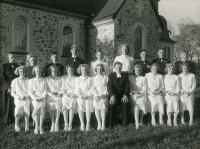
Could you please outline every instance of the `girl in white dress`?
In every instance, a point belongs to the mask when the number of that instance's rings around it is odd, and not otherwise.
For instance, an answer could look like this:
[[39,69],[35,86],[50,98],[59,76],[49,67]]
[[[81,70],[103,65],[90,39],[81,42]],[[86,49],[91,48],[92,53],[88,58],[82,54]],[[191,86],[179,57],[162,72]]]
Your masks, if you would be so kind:
[[118,61],[119,62],[121,62],[123,64],[122,71],[125,71],[131,73],[133,69],[134,64],[134,60],[133,57],[132,57],[128,55],[130,50],[129,51],[129,46],[126,44],[122,44],[119,46],[119,50],[120,50],[122,55],[118,56],[116,56],[113,64]]
[[177,76],[173,74],[174,70],[174,68],[173,64],[169,63],[166,68],[167,72],[167,73],[164,77],[165,92],[164,90],[165,97],[165,101],[167,105],[167,111],[168,119],[167,124],[170,126],[172,126],[171,119],[171,114],[174,113],[174,126],[178,126],[177,121],[177,117],[179,110],[179,99],[180,85],[178,80],[178,76]]
[[47,84],[46,79],[41,77],[42,73],[42,67],[38,65],[37,65],[33,68],[33,72],[34,72],[36,77],[33,78],[29,80],[28,88],[28,92],[31,98],[34,110],[33,111],[32,116],[35,122],[35,128],[34,133],[37,134],[40,129],[40,134],[42,134],[44,133],[43,128],[43,123],[45,112],[46,101],[47,89]]
[[183,62],[181,66],[182,73],[179,75],[179,79],[181,88],[180,104],[180,108],[181,122],[183,124],[185,124],[184,117],[184,111],[187,110],[189,111],[190,118],[189,125],[193,125],[193,121],[194,103],[194,98],[193,91],[195,90],[196,86],[196,79],[195,75],[189,72],[190,68],[188,64],[189,63]]
[[151,112],[152,120],[152,125],[155,126],[156,126],[155,114],[157,110],[159,113],[159,120],[160,124],[163,124],[164,105],[164,103],[162,93],[164,89],[164,86],[163,79],[162,75],[161,75],[157,73],[158,69],[158,65],[157,63],[153,63],[150,68],[151,72],[146,74],[145,77],[147,80],[147,90],[148,96],[147,94],[149,107],[148,110],[148,112]]
[[[72,129],[72,124],[74,116],[74,113],[77,113],[77,96],[75,94],[75,84],[76,76],[73,75],[74,69],[72,67],[68,66],[67,67],[67,74],[69,74],[62,77],[62,82],[61,91],[63,96],[62,97],[62,109],[64,116],[65,127],[64,128],[65,131],[71,131]],[[68,112],[69,114],[69,123],[68,120]]]
[[93,81],[94,83],[92,92],[94,96],[93,104],[94,104],[96,118],[97,118],[98,125],[97,130],[105,130],[105,125],[106,113],[108,110],[108,98],[107,87],[108,77],[104,75],[103,76],[104,69],[104,65],[102,64],[97,64],[94,70],[97,74],[93,79]]
[[50,132],[59,132],[59,121],[61,109],[61,91],[60,93],[61,85],[61,79],[58,75],[57,77],[58,68],[54,65],[53,65],[49,67],[49,77],[46,78],[47,84],[47,109],[50,114],[51,120],[52,123]]
[[97,60],[96,61],[91,63],[91,67],[90,72],[91,75],[95,75],[98,73],[96,72],[95,71],[96,65],[99,64],[103,64],[105,72],[104,70],[104,74],[107,75],[109,74],[109,71],[107,63],[103,61],[103,52],[100,50],[99,49],[96,53]]
[[93,83],[92,78],[88,77],[89,70],[87,65],[85,64],[81,64],[79,67],[78,74],[80,71],[81,75],[81,76],[76,79],[75,83],[75,87],[76,93],[78,96],[77,100],[78,106],[78,111],[81,124],[81,128],[80,126],[81,131],[83,131],[85,130],[84,121],[84,112],[86,112],[86,118],[87,122],[86,127],[86,131],[89,131],[90,129],[90,124],[91,112],[94,112],[93,102],[92,91]]
[[142,73],[142,69],[141,65],[137,64],[134,67],[134,71],[135,75],[131,75],[129,78],[130,85],[131,103],[132,106],[135,113],[135,117],[136,129],[138,129],[140,124],[141,126],[143,123],[143,117],[145,113],[146,115],[146,103],[147,99],[146,98],[147,86],[145,77],[139,75]]
[[29,129],[29,125],[30,107],[30,98],[28,94],[28,90],[27,88],[29,79],[25,77],[27,71],[26,67],[21,65],[21,66],[16,69],[16,71],[17,75],[21,75],[20,76],[12,81],[11,86],[12,87],[11,94],[14,98],[15,110],[14,116],[15,114],[15,131],[20,131],[19,122],[20,115],[23,115],[25,118],[25,131],[28,131]]

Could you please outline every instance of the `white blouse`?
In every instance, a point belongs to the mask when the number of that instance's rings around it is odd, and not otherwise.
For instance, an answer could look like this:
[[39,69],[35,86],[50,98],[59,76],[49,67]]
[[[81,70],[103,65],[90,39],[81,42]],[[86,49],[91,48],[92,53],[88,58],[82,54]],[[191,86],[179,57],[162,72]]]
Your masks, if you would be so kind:
[[135,90],[137,92],[141,92],[145,94],[146,94],[147,89],[147,85],[145,77],[141,76],[135,77],[137,76],[132,75],[129,77],[130,87],[130,91],[133,95]]
[[122,55],[115,57],[114,63],[117,61],[122,63],[123,65],[122,71],[132,71],[133,69],[134,64],[134,60],[132,56],[131,58],[129,55]]
[[74,93],[75,89],[75,81],[77,77],[75,76],[63,76],[62,79],[61,91],[64,91],[62,92],[67,91],[67,93],[72,93],[70,94]]
[[164,77],[164,81],[165,91],[169,91],[175,93],[179,93],[180,91],[180,85],[178,80],[178,76],[177,76],[173,74],[171,75],[165,75]]
[[93,83],[92,78],[91,78],[87,76],[85,77],[82,76],[78,77],[75,81],[75,90],[78,96],[85,95],[90,96],[92,94],[91,90],[93,86]]
[[61,87],[61,78],[57,76],[54,78],[50,76],[46,78],[47,84],[47,90],[49,93],[54,92],[59,92]]
[[186,91],[191,92],[195,90],[196,86],[196,78],[194,74],[190,73],[188,73],[185,77],[182,72],[180,75],[179,73],[179,78],[181,89],[181,91]]
[[12,90],[12,95],[13,97],[20,96],[27,96],[28,94],[28,86],[27,88],[29,80],[28,78],[20,79],[19,77],[15,79],[14,79],[11,84]]
[[108,95],[107,89],[108,77],[103,75],[99,76],[100,75],[96,75],[93,79],[94,84],[93,87],[93,91],[92,91],[95,96]]

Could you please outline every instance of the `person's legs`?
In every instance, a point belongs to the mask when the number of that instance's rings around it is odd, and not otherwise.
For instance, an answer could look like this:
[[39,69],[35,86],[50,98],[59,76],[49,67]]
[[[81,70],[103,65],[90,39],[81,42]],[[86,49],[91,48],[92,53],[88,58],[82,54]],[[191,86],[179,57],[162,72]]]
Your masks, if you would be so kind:
[[68,122],[68,109],[65,109],[63,112],[64,119],[65,125],[64,130],[67,131],[68,129],[68,125],[69,127]]
[[167,124],[170,126],[172,126],[171,121],[171,114],[173,113],[169,112],[167,115],[168,117]]
[[9,105],[9,114],[10,124],[14,123],[15,119],[14,114],[15,107],[14,100],[14,96],[13,98],[10,94],[10,98],[9,96],[10,100]]
[[19,122],[19,117],[17,115],[15,118],[15,131],[19,132],[20,131]]
[[185,124],[184,115],[184,111],[182,111],[180,112],[181,122],[184,126]]
[[100,130],[101,128],[101,114],[99,109],[95,109],[95,115],[98,123],[97,130]]
[[115,105],[110,105],[110,127],[114,127],[114,121],[116,109],[116,105],[114,104]]
[[174,126],[178,126],[177,121],[178,112],[175,112],[174,115]]
[[24,112],[25,122],[25,131],[28,131],[29,129],[29,115],[25,113]]
[[143,125],[143,120],[144,114],[143,110],[139,110],[139,125]]
[[106,114],[106,110],[102,109],[101,112],[102,126],[101,130],[105,130],[105,126]]
[[50,114],[51,122],[52,123],[50,132],[54,132],[55,130],[55,121],[54,110],[50,110]]
[[152,119],[151,122],[153,126],[156,126],[155,113],[152,113],[151,116]]
[[60,111],[56,110],[54,110],[55,120],[55,132],[59,132],[59,121],[60,115]]
[[38,134],[39,125],[39,121],[37,120],[39,120],[39,116],[37,114],[34,118],[35,124],[35,128],[34,133],[37,134]]
[[72,124],[74,116],[74,109],[69,109],[69,124],[68,131],[71,131],[72,129]]
[[9,99],[10,95],[8,92],[8,90],[4,90],[3,106],[3,122],[5,125],[9,123],[9,117],[8,116],[9,112],[9,108],[10,102],[9,104],[10,100],[10,97]]
[[86,118],[87,122],[86,127],[86,131],[89,131],[90,129],[90,124],[91,112],[87,111],[86,114]]
[[139,109],[136,107],[134,112],[135,120],[136,129],[139,129]]
[[127,122],[127,104],[128,103],[124,102],[122,104],[122,114],[123,124],[126,124]]
[[85,130],[84,126],[85,128],[84,123],[84,112],[83,111],[79,111],[78,114],[79,114],[79,118],[81,123],[81,130],[84,131]]
[[43,124],[45,112],[45,107],[41,107],[40,120],[40,134],[43,134],[44,133],[43,128]]

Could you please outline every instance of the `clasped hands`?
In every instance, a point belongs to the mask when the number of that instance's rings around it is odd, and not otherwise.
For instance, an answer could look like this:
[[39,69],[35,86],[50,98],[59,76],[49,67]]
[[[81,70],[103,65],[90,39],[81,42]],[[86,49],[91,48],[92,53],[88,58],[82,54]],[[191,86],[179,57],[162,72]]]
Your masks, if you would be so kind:
[[[109,103],[113,105],[114,103],[115,105],[116,99],[114,95],[113,95],[110,99]],[[128,99],[126,95],[125,94],[121,100],[123,102],[128,102]]]
[[183,90],[181,92],[182,95],[186,95],[189,96],[193,94],[193,92],[190,92]]
[[96,100],[99,100],[107,98],[107,95],[103,95],[99,96],[96,96]]
[[19,98],[18,99],[22,101],[25,101],[27,97],[28,99],[29,95],[25,96],[19,96]]
[[57,92],[52,92],[51,91],[50,96],[54,98],[58,97],[62,97],[60,96],[62,95]]

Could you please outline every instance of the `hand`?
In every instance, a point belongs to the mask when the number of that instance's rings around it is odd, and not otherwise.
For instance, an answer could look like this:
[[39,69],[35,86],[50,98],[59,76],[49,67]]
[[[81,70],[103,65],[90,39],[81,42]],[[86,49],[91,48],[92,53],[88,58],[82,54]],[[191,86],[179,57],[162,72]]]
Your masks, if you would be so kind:
[[112,96],[110,99],[109,103],[112,105],[115,104],[116,101],[115,96]]
[[20,96],[19,99],[23,101],[25,100],[25,96]]
[[85,100],[89,97],[86,95],[82,95],[81,98],[83,98]]
[[11,93],[11,87],[9,87],[7,93]]
[[41,98],[36,99],[37,102],[42,102],[44,100]]
[[77,96],[72,94],[69,96],[72,98],[77,98]]
[[123,95],[125,96],[121,99],[122,101],[123,102],[128,102],[128,99],[126,95]]

